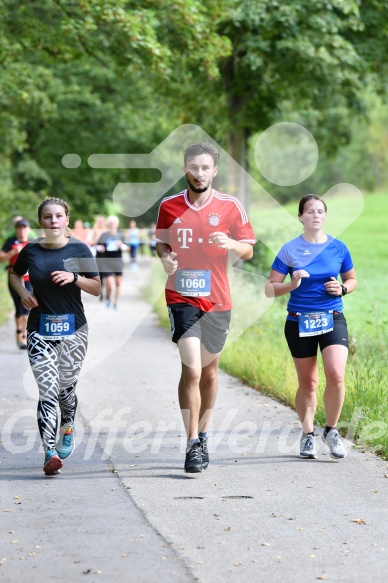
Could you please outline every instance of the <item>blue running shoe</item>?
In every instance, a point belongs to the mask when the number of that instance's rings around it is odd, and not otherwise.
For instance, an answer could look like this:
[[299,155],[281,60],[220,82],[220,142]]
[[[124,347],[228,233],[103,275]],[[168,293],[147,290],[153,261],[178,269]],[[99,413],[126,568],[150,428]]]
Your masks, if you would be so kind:
[[75,445],[75,424],[68,423],[60,427],[59,439],[56,445],[57,452],[60,459],[64,459],[70,456],[74,449]]
[[54,449],[45,451],[45,457],[43,470],[46,476],[56,475],[60,473],[60,469],[63,465],[63,463],[59,457],[57,451]]

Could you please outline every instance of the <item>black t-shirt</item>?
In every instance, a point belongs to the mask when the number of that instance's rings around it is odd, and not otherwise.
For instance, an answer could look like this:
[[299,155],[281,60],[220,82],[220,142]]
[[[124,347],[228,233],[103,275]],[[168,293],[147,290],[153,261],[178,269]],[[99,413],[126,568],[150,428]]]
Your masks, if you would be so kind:
[[52,278],[50,274],[54,271],[61,271],[76,272],[83,276],[90,278],[98,276],[99,274],[95,260],[88,246],[75,238],[70,237],[68,242],[64,247],[53,249],[43,247],[39,244],[45,240],[41,238],[28,244],[21,250],[13,267],[14,272],[23,276],[28,270],[34,294],[39,304],[38,308],[31,309],[28,320],[27,330],[32,331],[39,331],[40,314],[75,314],[75,326],[76,330],[87,324],[81,299],[81,289],[76,285],[71,283],[61,286],[52,282]]

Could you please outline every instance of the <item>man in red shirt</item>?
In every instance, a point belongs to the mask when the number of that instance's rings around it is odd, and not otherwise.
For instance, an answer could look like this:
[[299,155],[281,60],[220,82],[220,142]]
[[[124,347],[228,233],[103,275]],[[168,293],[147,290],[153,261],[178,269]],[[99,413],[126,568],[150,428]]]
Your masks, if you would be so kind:
[[166,298],[172,329],[172,340],[177,343],[182,363],[182,371],[178,390],[180,406],[188,438],[184,471],[192,473],[200,472],[208,467],[207,431],[216,398],[218,384],[217,371],[221,352],[227,337],[232,307],[227,272],[228,251],[237,259],[249,260],[253,254],[254,234],[245,211],[237,198],[218,192],[212,188],[212,182],[218,171],[219,152],[212,144],[204,142],[187,146],[184,155],[184,170],[189,187],[181,193],[163,199],[160,205],[157,224],[157,252],[168,275],[166,286]]

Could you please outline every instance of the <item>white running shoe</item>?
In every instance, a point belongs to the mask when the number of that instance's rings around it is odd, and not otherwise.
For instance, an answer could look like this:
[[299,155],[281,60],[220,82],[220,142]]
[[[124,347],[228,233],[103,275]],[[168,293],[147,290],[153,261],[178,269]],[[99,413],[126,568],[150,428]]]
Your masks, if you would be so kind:
[[307,459],[317,459],[317,453],[315,447],[315,437],[310,434],[302,434],[300,442],[300,457]]
[[323,442],[329,447],[331,457],[335,459],[339,459],[343,458],[347,456],[347,451],[342,442],[338,431],[336,428],[332,428],[327,434],[323,434],[322,437]]

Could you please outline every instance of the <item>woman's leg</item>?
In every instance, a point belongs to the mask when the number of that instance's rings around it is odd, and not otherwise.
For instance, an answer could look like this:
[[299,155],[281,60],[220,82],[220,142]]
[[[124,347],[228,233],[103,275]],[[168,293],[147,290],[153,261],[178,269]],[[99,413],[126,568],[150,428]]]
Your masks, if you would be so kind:
[[110,274],[110,275],[105,276],[106,295],[107,305],[110,305],[111,298],[113,285],[113,275]]
[[348,354],[348,348],[342,345],[332,345],[322,349],[322,355],[326,380],[326,385],[324,395],[324,402],[326,414],[326,422],[328,426],[335,427],[339,419],[343,404],[345,395],[345,371]]
[[59,387],[58,343],[41,339],[37,332],[31,332],[28,334],[27,347],[30,364],[39,390],[39,400],[37,410],[38,425],[44,449],[46,451],[50,449],[55,449],[57,428],[57,410]]
[[122,280],[122,276],[120,275],[116,275],[115,279],[116,285],[114,292],[114,306],[117,306],[120,294]]
[[61,346],[59,354],[59,405],[61,413],[61,419],[60,426],[69,425],[73,425],[77,406],[77,398],[75,392],[78,379],[86,354],[88,342],[88,332],[78,330],[75,335],[75,338],[61,341]]
[[303,432],[308,433],[312,432],[317,403],[316,392],[318,381],[318,375],[317,356],[302,358],[294,358],[294,362],[298,378],[298,389],[296,394],[295,403],[297,412],[302,423]]

